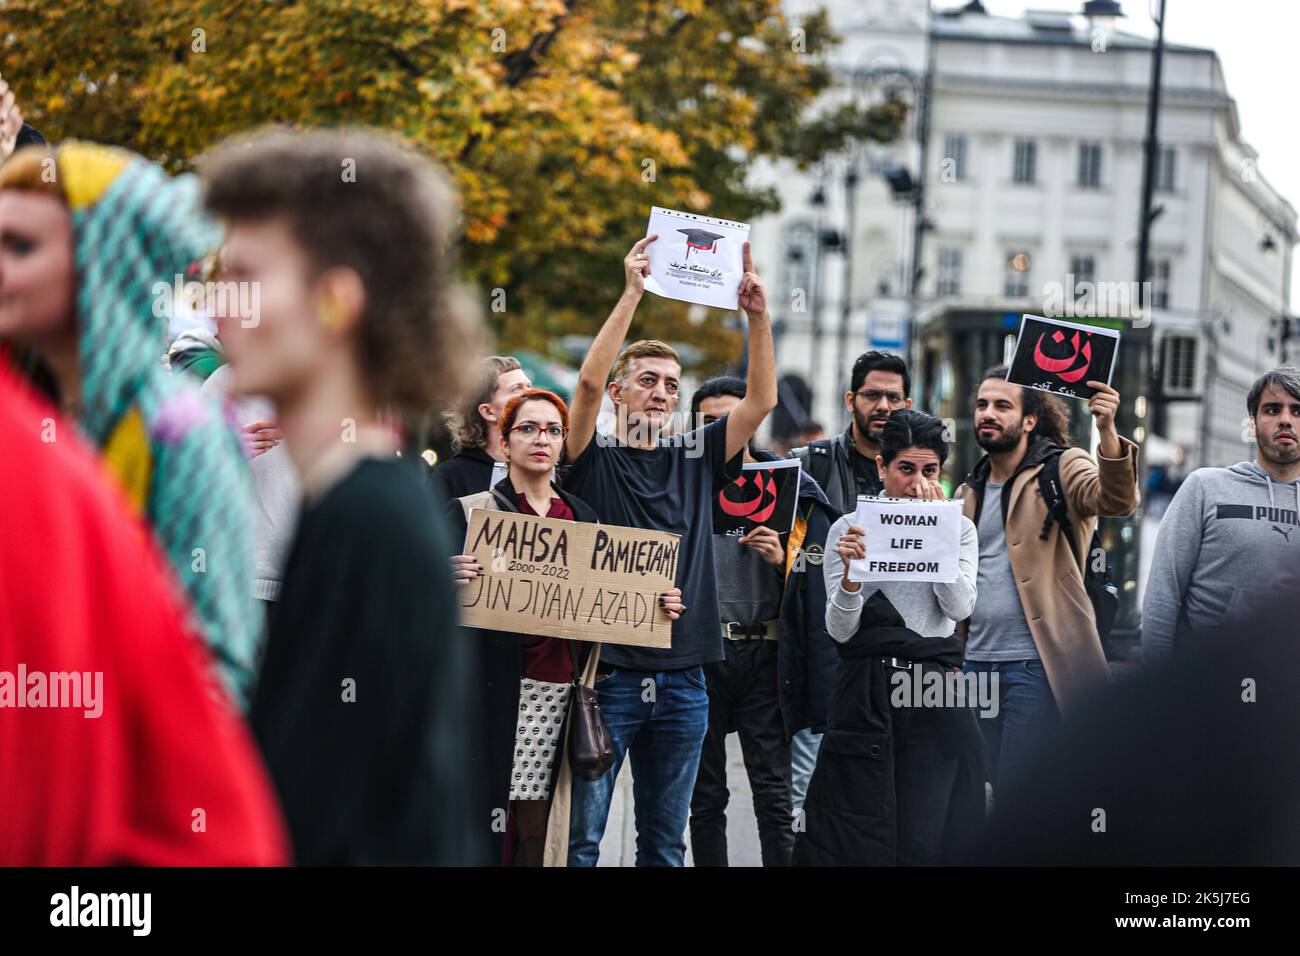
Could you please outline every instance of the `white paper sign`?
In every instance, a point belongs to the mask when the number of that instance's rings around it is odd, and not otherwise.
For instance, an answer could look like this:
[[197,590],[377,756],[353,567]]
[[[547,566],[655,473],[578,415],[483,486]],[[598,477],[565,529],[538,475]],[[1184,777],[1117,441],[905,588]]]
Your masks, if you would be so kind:
[[658,239],[644,247],[649,258],[650,274],[645,280],[646,289],[660,296],[734,311],[738,309],[738,287],[743,274],[743,243],[748,240],[750,225],[658,207],[652,207],[646,235],[658,234]]
[[866,557],[850,561],[849,580],[857,582],[906,581],[954,582],[959,573],[962,504],[956,501],[939,502],[904,499],[859,497],[854,523],[865,530]]

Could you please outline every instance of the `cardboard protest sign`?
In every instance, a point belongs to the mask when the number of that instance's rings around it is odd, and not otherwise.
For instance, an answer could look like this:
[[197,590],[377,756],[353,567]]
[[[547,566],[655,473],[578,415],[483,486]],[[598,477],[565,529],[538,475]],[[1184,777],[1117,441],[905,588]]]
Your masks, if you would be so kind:
[[738,307],[738,289],[743,273],[743,243],[748,240],[750,225],[658,207],[652,207],[646,235],[657,234],[659,238],[645,247],[651,274],[644,279],[646,289],[662,297],[735,311]]
[[796,459],[783,459],[778,461],[747,463],[743,465],[741,476],[721,490],[715,498],[713,510],[713,530],[715,534],[731,534],[742,535],[761,525],[783,534],[793,530],[800,478],[800,462]]
[[1096,392],[1085,384],[1090,380],[1102,381],[1110,385],[1120,337],[1114,330],[1024,314],[1007,381],[1011,383],[1075,398],[1090,399]]
[[671,647],[671,620],[657,602],[662,593],[675,587],[680,535],[608,525],[575,522],[477,508],[471,512],[463,551],[476,557],[484,573],[459,590],[462,622],[465,626],[568,639],[663,648]]
[[858,499],[854,523],[865,530],[866,557],[850,561],[849,580],[861,582],[902,581],[923,581],[950,583],[958,579],[962,507],[960,502],[863,497]]

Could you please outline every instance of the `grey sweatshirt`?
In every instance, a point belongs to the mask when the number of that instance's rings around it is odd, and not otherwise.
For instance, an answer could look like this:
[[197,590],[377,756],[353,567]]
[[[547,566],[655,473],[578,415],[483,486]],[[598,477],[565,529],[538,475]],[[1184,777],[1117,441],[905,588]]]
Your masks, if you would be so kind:
[[1227,468],[1201,468],[1186,477],[1161,519],[1143,606],[1142,651],[1144,661],[1158,661],[1173,652],[1176,641],[1226,625],[1240,624],[1259,613],[1286,613],[1300,591],[1300,479],[1281,484],[1257,463],[1244,461]]
[[[301,495],[300,483],[283,441],[249,462],[257,506],[257,521],[254,531],[254,549],[257,577],[251,584],[256,599],[272,601],[278,600],[283,571],[296,527]],[[233,399],[234,414],[241,425],[257,421],[275,420],[274,407],[269,401],[259,398]],[[212,373],[202,386],[201,392],[226,400],[228,395],[229,366],[223,365]]]
[[856,517],[856,512],[839,518],[828,532],[823,563],[827,596],[826,620],[828,632],[837,642],[845,643],[856,633],[864,601],[879,589],[901,615],[907,627],[923,637],[946,637],[954,633],[956,622],[969,618],[975,605],[979,549],[977,529],[968,518],[962,516],[958,578],[951,583],[897,581],[863,583],[857,592],[845,591],[842,586],[844,563],[838,555],[838,540]]

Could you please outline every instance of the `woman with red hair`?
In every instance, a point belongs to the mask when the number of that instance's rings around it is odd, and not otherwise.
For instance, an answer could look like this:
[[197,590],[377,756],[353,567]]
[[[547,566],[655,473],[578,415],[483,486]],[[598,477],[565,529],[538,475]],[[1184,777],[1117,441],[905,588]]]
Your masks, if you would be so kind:
[[[483,630],[473,636],[485,662],[488,691],[485,700],[487,749],[478,771],[485,775],[494,809],[509,786],[509,816],[502,858],[507,865],[542,866],[544,847],[558,847],[560,852],[546,852],[546,865],[564,865],[567,858],[568,783],[555,756],[564,750],[564,721],[575,675],[586,653],[598,653],[599,644],[587,648],[570,640]],[[472,509],[498,510],[571,521],[596,522],[595,512],[579,498],[558,488],[552,479],[568,430],[568,409],[562,398],[546,390],[529,389],[507,402],[501,420],[501,450],[507,465],[507,475],[488,491],[459,498],[449,504],[448,515],[453,540],[463,541]],[[473,555],[463,554],[451,558],[457,586],[469,585],[482,571]],[[674,621],[684,611],[679,588],[661,596],[661,605]],[[555,798],[551,799],[554,768]]]

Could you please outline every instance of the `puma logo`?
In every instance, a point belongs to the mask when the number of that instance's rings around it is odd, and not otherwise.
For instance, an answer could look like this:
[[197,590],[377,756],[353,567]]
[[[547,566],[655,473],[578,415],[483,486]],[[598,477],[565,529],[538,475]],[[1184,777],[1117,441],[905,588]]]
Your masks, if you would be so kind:
[[1289,535],[1292,529],[1284,530],[1276,525],[1272,525],[1272,529],[1283,535],[1283,536],[1289,543]]

